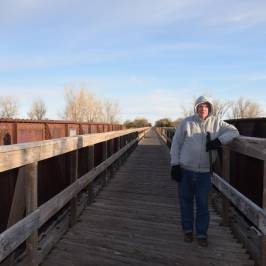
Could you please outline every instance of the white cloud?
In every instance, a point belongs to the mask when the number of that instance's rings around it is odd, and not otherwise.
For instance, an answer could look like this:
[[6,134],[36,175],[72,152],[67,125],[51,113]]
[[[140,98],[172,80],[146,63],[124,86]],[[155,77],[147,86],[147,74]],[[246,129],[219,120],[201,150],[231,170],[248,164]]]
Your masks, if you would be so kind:
[[208,16],[205,16],[204,20],[207,25],[214,27],[224,27],[229,30],[242,29],[248,28],[266,22],[266,2],[258,0],[252,1],[232,1],[229,5],[227,1],[222,0],[217,2],[213,2],[213,4],[208,7],[209,11]]
[[106,51],[102,49],[90,49],[66,54],[64,54],[61,52],[56,53],[52,52],[48,53],[30,54],[22,54],[4,55],[0,56],[0,70],[20,69],[37,68],[47,68],[54,67],[75,65],[84,64],[89,64],[98,62],[107,61],[118,58],[123,57],[123,53],[114,51]]
[[95,1],[83,0],[70,0],[66,1],[62,0],[48,0],[44,1],[28,0],[11,0],[9,1],[1,1],[0,8],[0,22],[20,23],[22,21],[36,19],[36,20],[43,19],[58,18],[57,22],[63,19],[65,22],[74,23],[77,21],[82,21],[86,27],[80,27],[84,30],[86,28],[95,31],[105,28],[109,29],[114,27],[119,29],[127,27],[164,25],[177,22],[181,20],[194,22],[195,26],[201,23],[214,26],[221,25],[228,25],[241,24],[247,26],[255,25],[266,21],[266,2],[258,0],[248,2],[239,0],[230,2],[223,0],[214,1],[208,0],[188,0],[184,1],[168,0],[108,0],[110,1],[102,0]]

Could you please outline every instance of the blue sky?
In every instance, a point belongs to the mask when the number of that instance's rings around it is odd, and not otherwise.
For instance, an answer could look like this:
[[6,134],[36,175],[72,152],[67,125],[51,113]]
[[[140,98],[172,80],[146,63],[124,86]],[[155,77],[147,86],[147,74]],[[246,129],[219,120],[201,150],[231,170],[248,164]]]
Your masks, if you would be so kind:
[[88,88],[98,97],[112,99],[119,102],[121,109],[120,121],[137,117],[145,117],[152,121],[165,117],[174,119],[182,115],[180,105],[190,105],[192,98],[206,93],[223,100],[234,100],[241,96],[256,101],[266,108],[266,1],[226,0],[105,0],[92,1],[88,0],[0,0],[0,95],[12,95],[19,100],[21,117],[25,117],[33,100],[39,97],[45,101],[48,109],[47,116],[51,119],[57,119],[64,106],[64,85],[86,83]]

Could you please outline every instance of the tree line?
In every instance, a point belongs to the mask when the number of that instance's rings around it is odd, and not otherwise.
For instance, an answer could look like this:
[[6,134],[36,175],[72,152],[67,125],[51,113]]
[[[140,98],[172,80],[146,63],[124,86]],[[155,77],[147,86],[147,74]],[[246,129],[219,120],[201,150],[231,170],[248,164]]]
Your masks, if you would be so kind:
[[[84,86],[75,91],[71,86],[67,86],[64,91],[65,105],[63,111],[59,112],[59,116],[64,120],[69,120],[79,122],[97,122],[114,123],[118,123],[119,117],[120,108],[118,102],[108,99],[103,100],[97,97]],[[18,118],[19,112],[19,104],[16,98],[9,96],[2,96],[0,99],[0,118]],[[33,101],[27,114],[28,118],[34,120],[46,120],[47,108],[45,103],[42,99],[38,98]]]
[[[216,99],[213,100],[213,108],[214,106],[213,114],[218,116],[223,119],[229,119],[250,118],[261,117],[265,114],[263,109],[261,105],[254,101],[241,97],[234,101],[224,101]],[[194,114],[194,107],[196,99],[193,97],[191,107],[189,108],[182,106],[182,112],[181,117],[176,119],[177,120],[172,120],[168,118],[164,118],[160,119],[155,122],[155,126],[160,127],[176,127],[180,123],[183,118]]]
[[[103,100],[97,97],[84,86],[81,86],[79,89],[75,90],[70,86],[66,86],[64,91],[65,105],[63,110],[59,114],[60,118],[71,121],[82,122],[95,122],[118,123],[119,121],[120,108],[118,102],[108,99]],[[241,97],[235,101],[224,101],[216,99],[213,100],[214,114],[219,116],[223,119],[230,119],[249,118],[260,117],[264,115],[264,111],[261,105],[254,101]],[[0,96],[0,118],[18,118],[19,110],[19,105],[17,99],[10,96]],[[184,117],[194,114],[194,103],[196,99],[194,97],[189,108],[182,106],[181,116],[174,120],[167,118],[161,118],[155,122],[155,126],[160,127],[176,127]],[[27,114],[29,119],[36,120],[46,120],[47,108],[45,102],[41,99],[35,99],[32,103]],[[133,120],[126,120],[124,123],[125,128],[142,127],[151,126],[151,123],[145,118],[136,118]]]
[[143,118],[136,118],[133,120],[126,120],[123,125],[124,125],[125,128],[134,128],[145,127],[149,127],[153,125],[147,120],[149,119]]

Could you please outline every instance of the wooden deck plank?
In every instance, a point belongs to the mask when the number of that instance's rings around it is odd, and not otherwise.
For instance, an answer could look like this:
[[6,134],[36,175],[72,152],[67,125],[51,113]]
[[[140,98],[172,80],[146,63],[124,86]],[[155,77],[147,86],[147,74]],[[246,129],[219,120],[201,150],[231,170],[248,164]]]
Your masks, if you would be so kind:
[[98,265],[105,266],[114,265],[118,266],[123,265],[157,266],[162,265],[184,265],[188,266],[199,265],[216,265],[220,266],[237,265],[255,265],[243,247],[232,235],[229,228],[220,226],[221,218],[211,207],[211,219],[209,233],[209,248],[198,247],[196,241],[190,244],[183,242],[183,236],[181,228],[177,194],[177,186],[169,177],[169,150],[160,141],[155,132],[150,132],[141,142],[125,163],[119,170],[106,188],[100,193],[95,202],[87,207],[75,226],[64,236],[43,263],[44,266],[63,265],[67,266],[74,265]]

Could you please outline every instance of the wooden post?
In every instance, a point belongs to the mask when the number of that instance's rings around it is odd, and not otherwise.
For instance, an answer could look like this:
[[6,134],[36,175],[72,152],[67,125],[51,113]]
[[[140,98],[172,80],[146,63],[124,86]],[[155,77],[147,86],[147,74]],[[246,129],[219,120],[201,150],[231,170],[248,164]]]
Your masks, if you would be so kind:
[[[26,202],[26,215],[27,215],[34,211],[38,206],[38,164],[39,163],[35,162],[25,166],[24,170],[25,178],[25,182]],[[36,231],[32,233],[30,237],[27,239],[26,244],[27,261],[27,265],[31,266],[35,266],[38,265],[38,256],[37,252],[38,246],[38,232],[36,229]]]
[[88,146],[88,169],[89,171],[94,168],[94,145],[90,146]]
[[[94,144],[93,146],[89,146],[88,149],[88,171],[92,170],[94,167]],[[93,202],[94,198],[93,189],[93,185],[91,181],[88,187],[88,197],[87,204],[89,204]]]
[[[226,180],[229,184],[230,182],[230,151],[229,149],[224,147],[223,150],[223,165],[222,172],[224,180]],[[223,204],[222,202],[223,208],[222,213],[223,225],[228,225],[229,221],[229,202],[227,198],[223,196]]]
[[[111,139],[110,142],[110,155],[111,157],[114,153],[114,139]],[[112,164],[110,167],[110,178],[113,176],[114,168]]]
[[12,203],[9,215],[8,224],[7,226],[8,228],[20,220],[23,216],[25,209],[26,205],[25,204],[25,178],[24,171],[25,167],[20,167],[22,168],[19,168],[17,179],[15,187],[14,195],[13,196]]
[[[118,137],[117,140],[117,150],[118,152],[121,148],[121,137]],[[121,164],[121,159],[120,157],[117,161],[117,167],[119,168]]]
[[[78,150],[74,150],[70,155],[70,184],[74,183],[77,179],[78,175]],[[77,214],[77,195],[75,195],[70,202],[70,227],[74,226],[75,222],[76,224]]]
[[[16,223],[23,218],[24,212],[26,207],[25,192],[25,175],[24,173],[25,167],[20,167],[18,171],[18,173],[14,192],[11,206],[8,219],[7,228],[11,227],[12,225]],[[14,265],[14,252],[0,265],[5,266],[9,266]]]
[[[266,235],[262,235],[261,238],[261,252],[260,265],[262,266],[266,266]],[[262,207],[265,211],[266,209],[266,161],[264,161],[263,166],[263,184]]]
[[[105,161],[107,158],[107,141],[104,141],[102,144],[102,161]],[[108,169],[104,170],[102,175],[104,180],[105,185],[107,183],[109,178],[108,175],[108,170],[106,170]]]

